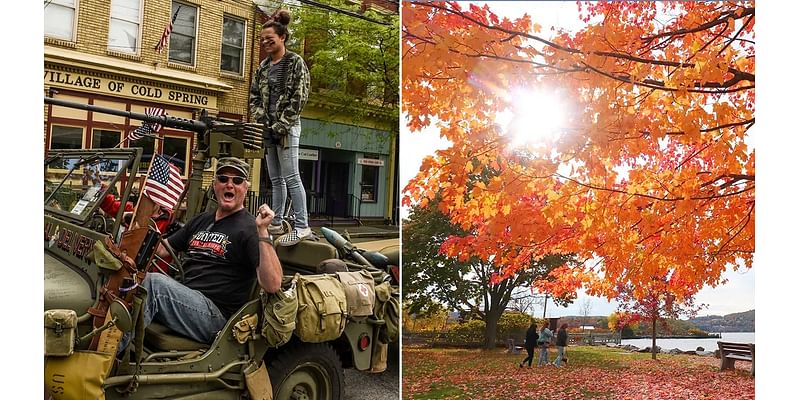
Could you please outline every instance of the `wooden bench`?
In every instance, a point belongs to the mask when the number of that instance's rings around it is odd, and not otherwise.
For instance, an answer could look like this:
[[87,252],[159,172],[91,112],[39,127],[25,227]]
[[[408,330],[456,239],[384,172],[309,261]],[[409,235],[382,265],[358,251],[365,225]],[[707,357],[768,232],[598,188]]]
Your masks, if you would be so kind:
[[734,369],[734,361],[743,361],[751,363],[751,375],[754,376],[755,368],[755,344],[751,343],[739,343],[718,341],[721,363],[720,370]]
[[507,352],[511,354],[520,354],[524,347],[515,345],[515,342],[513,338],[509,338],[508,340],[507,338]]

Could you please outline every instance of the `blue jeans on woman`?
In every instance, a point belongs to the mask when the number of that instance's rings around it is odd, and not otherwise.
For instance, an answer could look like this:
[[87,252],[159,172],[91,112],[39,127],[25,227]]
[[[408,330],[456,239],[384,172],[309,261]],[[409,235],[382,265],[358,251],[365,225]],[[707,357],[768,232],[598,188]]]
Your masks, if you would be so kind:
[[549,357],[547,347],[548,349],[548,345],[545,341],[545,343],[540,344],[540,354],[539,359],[537,365],[538,366],[546,365],[548,362]]
[[565,346],[557,346],[557,357],[554,362],[554,364],[558,367],[560,367],[561,362],[564,358],[565,350]]
[[277,144],[267,144],[265,148],[266,152],[265,157],[270,179],[272,186],[272,208],[276,214],[271,224],[278,225],[282,222],[287,193],[291,196],[296,218],[295,228],[300,229],[308,228],[306,204],[306,193],[299,175],[299,144],[301,129],[300,121],[290,128],[290,132],[287,139],[287,148]]
[[[202,343],[211,343],[218,333],[224,326],[227,320],[214,303],[198,291],[187,287],[168,276],[160,273],[148,273],[141,284],[147,291],[147,296],[143,309],[144,327],[149,326],[152,321],[158,322],[176,333]],[[119,348],[120,352],[129,343],[131,334],[126,333],[123,337]]]

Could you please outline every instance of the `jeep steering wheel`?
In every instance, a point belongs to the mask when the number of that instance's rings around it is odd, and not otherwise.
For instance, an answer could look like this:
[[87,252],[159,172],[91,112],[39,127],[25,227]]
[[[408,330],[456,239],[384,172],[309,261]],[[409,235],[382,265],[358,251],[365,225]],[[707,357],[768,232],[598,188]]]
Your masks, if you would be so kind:
[[182,267],[182,264],[179,260],[177,255],[170,246],[166,243],[166,239],[162,237],[161,241],[161,245],[167,250],[169,254],[172,259],[172,262],[167,262],[156,255],[155,254],[151,262],[152,267],[157,267],[157,261],[161,261],[167,264],[170,270],[177,272],[176,280],[179,282],[183,282],[184,278],[184,271]]

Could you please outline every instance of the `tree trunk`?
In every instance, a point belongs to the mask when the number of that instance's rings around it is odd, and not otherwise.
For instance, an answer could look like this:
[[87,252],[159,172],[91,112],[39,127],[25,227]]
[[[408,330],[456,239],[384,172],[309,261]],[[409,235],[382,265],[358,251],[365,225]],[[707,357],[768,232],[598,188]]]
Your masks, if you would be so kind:
[[656,325],[657,319],[654,318],[652,321],[652,345],[651,349],[652,359],[655,360],[657,359],[656,338]]
[[486,315],[485,320],[486,324],[484,349],[493,349],[496,345],[497,327],[500,315],[500,313],[496,310],[490,310]]

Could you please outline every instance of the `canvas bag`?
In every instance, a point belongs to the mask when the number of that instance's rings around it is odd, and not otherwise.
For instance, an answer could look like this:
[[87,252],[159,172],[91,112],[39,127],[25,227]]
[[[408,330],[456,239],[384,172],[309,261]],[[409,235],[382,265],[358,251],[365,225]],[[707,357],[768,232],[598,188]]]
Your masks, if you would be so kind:
[[363,319],[373,314],[375,299],[375,294],[374,281],[370,273],[364,270],[352,272],[337,272],[336,274],[344,287],[347,301],[347,315],[352,319]]
[[263,310],[263,323],[261,332],[268,346],[273,347],[279,347],[289,341],[296,327],[296,319],[298,308],[298,299],[296,293],[296,280],[293,280],[290,288],[284,291],[282,290],[275,293],[267,294],[262,290],[260,294]]
[[72,355],[75,338],[75,334],[77,322],[77,316],[75,310],[57,309],[44,311],[44,332],[45,356],[67,356]]
[[398,340],[400,328],[400,317],[399,294],[396,288],[393,288],[389,282],[383,282],[375,287],[376,299],[374,314],[376,318],[381,319],[385,321],[385,331],[387,342],[394,342]]
[[45,387],[54,400],[72,400],[105,399],[102,385],[111,368],[115,355],[106,353],[87,351],[77,351],[67,357],[46,357],[45,362]]
[[340,281],[333,275],[304,275],[296,274],[298,307],[295,333],[303,342],[316,343],[328,341],[338,338],[344,330],[346,323],[347,302],[344,288]]

